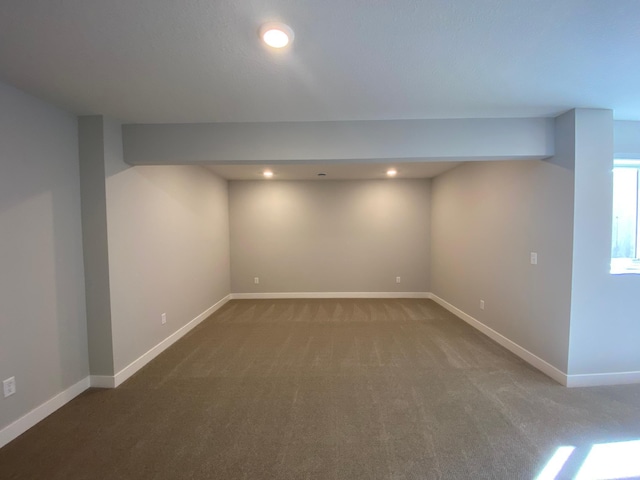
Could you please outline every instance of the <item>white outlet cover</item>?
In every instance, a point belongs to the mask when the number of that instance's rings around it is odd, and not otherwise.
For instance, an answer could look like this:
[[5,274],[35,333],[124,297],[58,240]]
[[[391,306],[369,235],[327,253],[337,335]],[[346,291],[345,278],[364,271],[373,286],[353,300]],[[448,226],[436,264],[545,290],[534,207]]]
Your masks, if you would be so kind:
[[531,252],[530,257],[530,261],[532,265],[536,265],[538,262],[538,257],[537,252]]
[[4,396],[5,398],[16,393],[16,388],[15,377],[11,377],[3,381],[3,390]]

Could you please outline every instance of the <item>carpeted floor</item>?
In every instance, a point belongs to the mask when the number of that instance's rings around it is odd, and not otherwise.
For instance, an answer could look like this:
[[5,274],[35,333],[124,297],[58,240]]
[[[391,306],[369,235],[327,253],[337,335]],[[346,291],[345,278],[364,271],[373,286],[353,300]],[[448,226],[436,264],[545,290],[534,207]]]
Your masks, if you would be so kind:
[[558,385],[429,300],[280,300],[232,301],[116,390],[89,390],[0,450],[0,478],[7,479],[420,479],[534,479],[560,445],[578,447],[558,478],[572,478],[594,443],[640,439],[640,385],[571,389]]

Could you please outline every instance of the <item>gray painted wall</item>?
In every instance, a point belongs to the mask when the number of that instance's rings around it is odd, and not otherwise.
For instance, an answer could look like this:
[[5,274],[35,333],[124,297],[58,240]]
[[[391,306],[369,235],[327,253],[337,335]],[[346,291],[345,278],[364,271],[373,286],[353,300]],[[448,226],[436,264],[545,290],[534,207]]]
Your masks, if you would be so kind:
[[89,369],[88,360],[83,267],[77,125],[76,118],[6,85],[0,83],[0,380],[16,376],[17,393],[5,399],[0,397],[0,429],[87,376]]
[[467,160],[532,158],[541,159],[553,155],[553,118],[532,118],[484,119],[407,120],[312,122],[296,122],[124,125],[125,162],[133,165],[154,164],[190,164],[208,162],[244,162],[357,161],[400,159],[407,161],[414,159],[423,160],[463,159]]
[[640,159],[640,121],[614,121],[614,152],[618,158],[629,158]]
[[569,373],[574,374],[628,372],[640,372],[640,324],[638,320],[640,308],[640,275],[610,275],[612,203],[612,161],[615,151],[613,140],[613,116],[611,110],[577,109],[568,114],[575,116],[575,213],[573,263],[573,287]]
[[[573,175],[570,170],[546,161],[468,163],[434,178],[432,185],[432,215],[431,284],[433,293],[564,372],[567,368],[571,287],[571,258],[573,191]],[[538,265],[530,265],[530,252],[538,252]],[[480,299],[485,300],[485,310],[480,309]]]
[[[233,293],[268,292],[427,292],[429,288],[429,247],[430,225],[429,212],[430,180],[392,180],[370,181],[230,181],[230,199],[232,287]],[[259,286],[252,283],[255,276],[260,278]],[[395,283],[395,276],[400,276],[402,284]]]
[[105,177],[104,144],[104,121],[102,116],[83,116],[78,119],[80,174],[81,178],[81,200],[85,281],[90,374],[95,375],[114,375],[110,299]]
[[[190,166],[131,167],[123,162],[121,129],[119,124],[108,120],[105,126],[105,155],[109,261],[114,358],[116,373],[230,293],[228,183],[202,167]],[[167,325],[161,325],[161,313],[167,313]]]

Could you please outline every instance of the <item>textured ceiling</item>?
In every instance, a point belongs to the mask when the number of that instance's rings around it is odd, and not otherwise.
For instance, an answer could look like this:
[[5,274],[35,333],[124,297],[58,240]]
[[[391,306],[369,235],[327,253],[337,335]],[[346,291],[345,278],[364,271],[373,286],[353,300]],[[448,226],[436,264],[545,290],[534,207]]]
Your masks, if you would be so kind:
[[[551,116],[573,107],[612,108],[616,119],[640,120],[640,0],[315,0],[1,0],[0,5],[0,79],[78,114],[105,114],[129,123],[286,121],[535,116]],[[286,21],[296,32],[295,42],[287,52],[272,52],[258,42],[257,29],[265,21]]]

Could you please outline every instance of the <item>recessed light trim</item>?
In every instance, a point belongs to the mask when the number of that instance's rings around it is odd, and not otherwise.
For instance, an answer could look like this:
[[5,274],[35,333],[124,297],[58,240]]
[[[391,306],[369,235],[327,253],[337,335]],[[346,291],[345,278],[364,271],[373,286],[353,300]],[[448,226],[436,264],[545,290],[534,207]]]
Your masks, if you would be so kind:
[[259,30],[259,36],[265,44],[273,48],[280,49],[285,47],[293,42],[294,36],[294,32],[288,25],[281,23],[266,23],[261,26]]
[[388,177],[393,177],[397,175],[397,170],[392,168],[390,169],[388,169],[386,173]]

